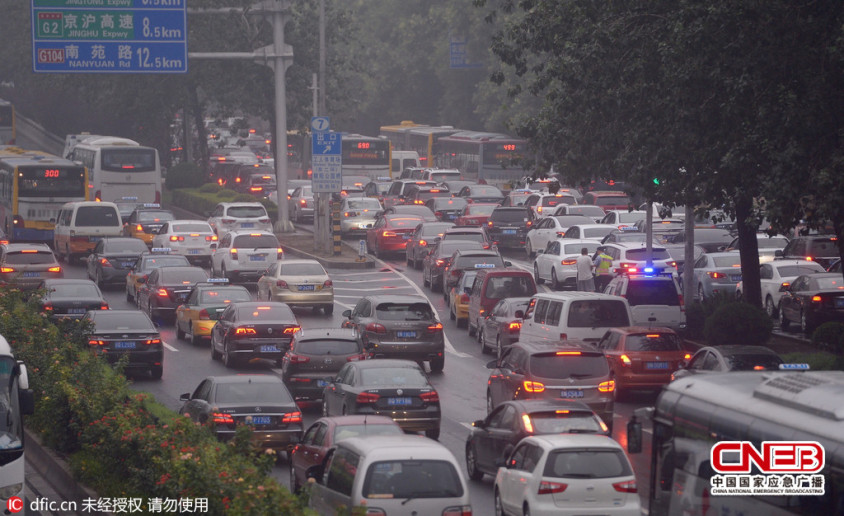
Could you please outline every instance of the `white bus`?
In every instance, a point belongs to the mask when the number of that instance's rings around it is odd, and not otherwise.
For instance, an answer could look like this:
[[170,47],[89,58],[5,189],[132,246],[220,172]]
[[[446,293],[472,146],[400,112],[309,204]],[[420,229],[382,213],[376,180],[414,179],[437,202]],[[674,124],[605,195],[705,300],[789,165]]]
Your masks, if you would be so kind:
[[70,141],[71,136],[75,136],[78,141],[66,150],[68,159],[85,165],[89,172],[89,198],[93,200],[114,202],[127,197],[137,198],[137,203],[160,203],[162,186],[161,168],[158,152],[155,148],[142,146],[133,140],[118,137],[91,135],[86,138],[79,138],[79,135],[70,135],[66,141]]
[[34,393],[29,389],[27,371],[23,362],[15,360],[10,346],[4,337],[0,335],[0,492],[6,500],[15,496],[24,499],[25,472],[23,416],[34,412]]

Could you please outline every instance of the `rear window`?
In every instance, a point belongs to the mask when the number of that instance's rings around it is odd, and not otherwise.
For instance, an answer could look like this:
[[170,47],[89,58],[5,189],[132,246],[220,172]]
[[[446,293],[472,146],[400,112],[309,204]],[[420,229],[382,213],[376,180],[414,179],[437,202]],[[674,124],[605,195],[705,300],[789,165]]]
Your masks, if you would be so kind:
[[644,281],[630,281],[627,290],[626,298],[630,306],[647,305],[658,305],[679,306],[679,295],[673,280],[648,280]]
[[609,376],[609,367],[606,359],[602,353],[581,352],[577,355],[569,354],[564,355],[553,352],[533,354],[530,358],[529,364],[531,375],[542,378],[565,379],[583,379]]
[[501,192],[497,188],[490,186],[476,186],[471,189],[470,194],[472,196],[502,196]]
[[610,478],[634,475],[632,470],[622,450],[606,449],[573,449],[571,450],[555,450],[550,453],[545,466],[544,476],[560,478]]
[[474,216],[488,216],[492,214],[496,207],[497,206],[491,205],[470,205],[467,209],[467,214]]
[[367,386],[396,385],[400,385],[420,387],[428,387],[428,381],[419,369],[408,367],[374,367],[361,369],[361,380],[360,385]]
[[303,340],[298,342],[295,348],[296,352],[300,352],[312,355],[350,355],[360,353],[361,349],[359,343],[355,340],[329,339],[316,339],[314,340]]
[[593,239],[598,238],[602,238],[610,233],[616,229],[615,227],[602,227],[600,228],[587,228],[583,229],[583,238],[591,238]]
[[467,205],[467,201],[462,198],[443,198],[436,198],[433,202],[434,209],[439,210],[455,210],[463,208]]
[[378,304],[376,307],[377,318],[381,320],[390,321],[413,321],[432,320],[434,317],[430,304],[421,302],[412,303],[386,302]]
[[267,212],[263,206],[237,206],[233,207],[229,207],[225,216],[241,218],[248,218],[267,217]]
[[174,220],[174,215],[167,211],[144,211],[138,213],[138,222],[152,222],[167,221]]
[[277,249],[280,245],[276,237],[272,235],[240,235],[235,237],[232,245],[237,248],[252,249],[260,249],[273,248]]
[[496,209],[491,213],[490,219],[495,221],[510,222],[525,222],[531,219],[527,211],[523,209]]
[[448,180],[457,180],[461,178],[459,172],[431,172],[430,175],[430,179],[437,182],[442,182]]
[[740,257],[737,253],[733,256],[726,256],[713,258],[714,265],[717,267],[727,267],[740,266]]
[[104,252],[113,253],[120,253],[124,252],[131,253],[141,253],[147,251],[148,249],[146,245],[142,240],[136,239],[122,239],[116,240],[108,239],[103,243]]
[[82,206],[77,209],[75,220],[75,225],[84,227],[103,226],[120,226],[121,219],[118,212],[114,206]]
[[427,200],[433,198],[447,198],[451,195],[449,191],[445,190],[434,191],[430,190],[420,191],[416,193],[415,198],[419,200]]
[[554,411],[536,412],[528,414],[535,432],[539,434],[570,433],[580,432],[587,433],[602,433],[603,431],[594,414],[585,411],[558,410]]
[[451,257],[454,253],[456,251],[460,249],[483,249],[480,244],[481,240],[477,241],[473,241],[460,238],[449,238],[441,240],[439,247],[439,251],[438,256],[443,257]]
[[624,196],[597,196],[594,200],[594,204],[598,206],[619,205],[624,205],[629,204],[630,201],[628,197]]
[[763,238],[757,239],[758,248],[763,249],[771,249],[769,248],[781,249],[785,247],[788,243],[788,239],[781,237],[773,237],[769,238]]
[[504,260],[499,256],[477,256],[467,255],[467,256],[459,256],[452,266],[454,268],[489,268],[504,267]]
[[737,354],[739,355],[724,356],[725,361],[732,371],[745,371],[760,370],[757,368],[764,368],[764,370],[778,370],[779,364],[783,363],[782,359],[778,356],[767,354]]
[[91,312],[91,318],[97,331],[130,330],[154,332],[157,331],[154,326],[146,315],[139,311],[116,312],[108,311]]
[[148,269],[152,269],[167,266],[186,266],[190,264],[184,256],[162,256],[154,258],[146,258],[143,265]]
[[270,305],[260,305],[244,306],[238,307],[238,317],[243,320],[267,321],[268,320],[288,320],[295,323],[295,317],[289,306],[282,304],[272,304]]
[[326,273],[322,266],[318,263],[282,263],[281,266],[280,275],[285,276],[324,276]]
[[809,254],[816,256],[827,257],[838,257],[838,248],[835,242],[830,239],[826,239],[822,240],[814,240],[809,242]]
[[541,206],[552,207],[556,206],[559,204],[576,204],[576,199],[572,196],[559,196],[549,196],[543,197]]
[[585,243],[569,244],[565,244],[563,254],[575,254],[579,255],[584,247],[587,249],[589,254],[595,253],[600,244],[596,242],[594,243]]
[[256,185],[275,185],[276,183],[275,177],[271,175],[251,175],[250,180],[251,184]]
[[388,220],[389,226],[395,228],[414,228],[423,220],[419,217],[389,217]]
[[445,232],[454,225],[450,223],[443,223],[439,224],[435,223],[436,224],[427,224],[423,226],[421,234],[425,236],[429,236],[434,235],[439,236],[443,236]]
[[625,350],[630,351],[634,351],[653,352],[662,351],[666,352],[671,351],[681,351],[683,348],[679,338],[676,334],[654,333],[652,334],[646,334],[628,335],[625,340]]
[[185,285],[192,284],[199,282],[203,282],[207,281],[208,277],[207,273],[201,268],[180,268],[176,269],[162,268],[159,278],[165,283],[170,284],[181,284]]
[[255,404],[264,403],[276,405],[282,403],[290,403],[293,401],[291,395],[284,385],[280,383],[258,382],[239,382],[235,383],[222,383],[217,385],[215,395],[215,403],[234,403]]
[[207,290],[203,290],[200,295],[200,304],[227,304],[233,302],[251,301],[251,296],[249,292],[239,288],[230,288],[232,289]]
[[566,209],[569,214],[582,214],[582,215],[595,217],[596,216],[604,216],[604,211],[600,207],[596,206],[572,206]]
[[404,435],[403,431],[397,424],[376,424],[364,424],[336,426],[334,430],[334,442],[351,437],[370,436],[374,435],[378,436],[387,435]]
[[842,277],[826,277],[824,278],[817,278],[817,282],[819,289],[824,290],[840,289],[844,288],[842,285]]
[[381,206],[378,200],[373,198],[355,198],[357,199],[347,201],[347,205],[348,209],[353,210],[369,210],[376,211],[381,210]]
[[437,498],[453,498],[463,496],[463,488],[461,479],[456,469],[450,462],[437,460],[398,460],[394,461],[381,461],[371,464],[367,471],[362,490],[362,495],[367,498],[412,499]]
[[806,262],[812,265],[779,266],[777,269],[781,277],[794,277],[815,272],[824,272],[823,268],[814,262]]
[[478,232],[448,232],[443,235],[443,240],[446,241],[458,240],[475,242],[480,243],[485,243],[485,238],[483,234]]
[[58,284],[50,287],[51,292],[50,297],[55,299],[60,298],[76,298],[80,299],[100,297],[101,295],[96,286],[89,284]]
[[630,326],[630,322],[626,306],[622,301],[606,300],[579,300],[571,302],[569,310],[568,326],[576,328],[617,327]]
[[18,251],[15,251],[6,253],[4,263],[9,264],[17,264],[21,265],[26,264],[36,265],[41,264],[48,264],[55,263],[56,260],[52,252],[46,251],[40,251],[29,253]]
[[213,233],[212,227],[206,223],[195,223],[191,224],[174,224],[172,227],[172,231],[178,233]]
[[494,276],[490,277],[486,284],[486,288],[484,292],[484,297],[491,299],[501,299],[507,297],[520,297],[531,296],[536,293],[534,283],[528,276],[522,275],[516,276]]

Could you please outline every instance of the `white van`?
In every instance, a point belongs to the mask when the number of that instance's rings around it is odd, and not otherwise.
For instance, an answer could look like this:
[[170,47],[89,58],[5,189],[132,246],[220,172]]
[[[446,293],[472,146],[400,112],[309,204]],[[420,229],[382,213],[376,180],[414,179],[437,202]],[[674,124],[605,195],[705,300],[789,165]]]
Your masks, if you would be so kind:
[[420,167],[420,163],[419,154],[415,151],[403,151],[393,150],[391,153],[391,172],[393,178],[398,178],[401,173],[406,169],[416,167]]
[[321,465],[313,466],[307,470],[308,476],[316,480],[311,489],[309,504],[319,515],[350,514],[353,507],[365,505],[366,514],[417,514],[422,515],[471,514],[469,491],[459,463],[448,449],[436,441],[417,435],[350,437],[339,442],[327,454]]
[[53,241],[53,248],[58,260],[66,259],[69,264],[74,260],[85,257],[90,254],[96,245],[103,237],[122,236],[123,226],[121,217],[117,206],[114,202],[76,201],[64,204],[57,215]]
[[538,293],[533,296],[526,311],[520,332],[519,341],[544,341],[559,342],[569,340],[578,340],[586,342],[597,342],[609,328],[632,326],[632,312],[626,299],[616,296],[598,293],[576,291],[578,292]]

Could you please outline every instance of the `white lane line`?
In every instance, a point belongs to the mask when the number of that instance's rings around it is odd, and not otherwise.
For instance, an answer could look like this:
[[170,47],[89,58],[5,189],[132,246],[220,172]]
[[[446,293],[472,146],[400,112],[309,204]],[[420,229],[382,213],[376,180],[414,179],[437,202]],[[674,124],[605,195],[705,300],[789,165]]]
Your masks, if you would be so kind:
[[344,288],[339,288],[335,287],[334,291],[345,291],[366,292],[389,291],[393,290],[397,290],[410,287],[404,286],[385,286],[374,288],[350,288],[352,287]]
[[[414,282],[404,274],[396,269],[389,263],[376,259],[376,261],[379,261],[392,270],[396,274],[402,278],[421,296],[427,299],[427,297],[422,289]],[[457,351],[450,342],[444,331],[443,332],[443,338],[446,351],[461,358],[474,358],[473,355]]]
[[178,352],[180,351],[176,348],[170,345],[166,342],[162,341],[164,347],[169,350],[174,352]]

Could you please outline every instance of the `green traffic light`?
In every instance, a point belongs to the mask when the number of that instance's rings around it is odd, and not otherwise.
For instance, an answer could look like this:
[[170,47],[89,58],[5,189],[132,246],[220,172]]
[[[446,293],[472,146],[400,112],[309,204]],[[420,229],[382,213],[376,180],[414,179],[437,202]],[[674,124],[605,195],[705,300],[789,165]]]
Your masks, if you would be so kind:
[[660,184],[660,180],[657,178],[653,178],[653,182],[655,185],[659,185]]

